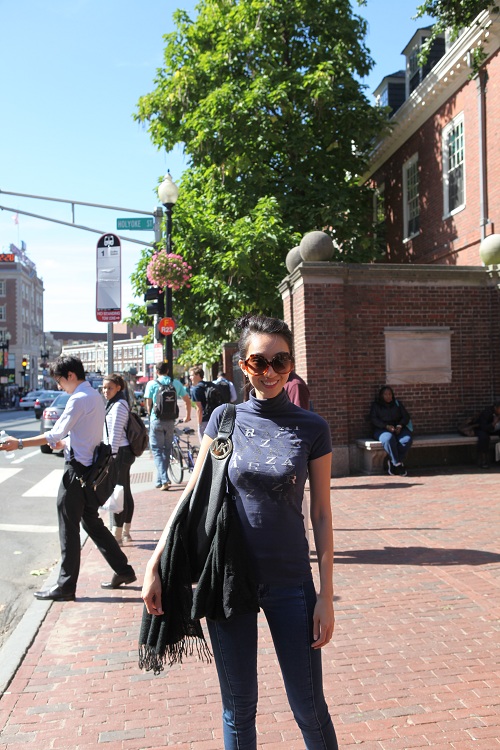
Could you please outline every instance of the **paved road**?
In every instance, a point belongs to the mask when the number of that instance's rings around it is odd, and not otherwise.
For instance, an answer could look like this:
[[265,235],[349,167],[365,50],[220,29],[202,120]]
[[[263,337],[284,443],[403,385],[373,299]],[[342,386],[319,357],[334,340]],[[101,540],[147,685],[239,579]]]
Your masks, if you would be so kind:
[[[63,467],[63,460],[59,454],[42,454],[39,448],[30,448],[15,453],[10,461],[4,453],[0,454],[0,646],[3,644],[33,600],[33,592],[41,586],[49,571],[59,559],[59,547],[55,498]],[[40,430],[40,421],[35,419],[32,411],[20,411],[0,413],[0,428],[16,437],[36,435]]]

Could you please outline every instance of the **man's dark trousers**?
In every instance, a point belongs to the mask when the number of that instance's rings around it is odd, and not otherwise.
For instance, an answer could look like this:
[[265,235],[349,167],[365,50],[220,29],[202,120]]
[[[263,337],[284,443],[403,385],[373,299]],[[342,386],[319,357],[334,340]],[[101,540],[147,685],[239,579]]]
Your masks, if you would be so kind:
[[113,570],[119,575],[133,574],[133,569],[129,564],[126,556],[109,530],[104,524],[98,513],[99,506],[92,492],[83,488],[78,477],[85,471],[86,467],[76,462],[72,464],[66,462],[65,469],[58,493],[57,504],[61,553],[61,564],[58,582],[59,588],[66,594],[75,594],[80,566],[81,549],[80,544],[80,523]]

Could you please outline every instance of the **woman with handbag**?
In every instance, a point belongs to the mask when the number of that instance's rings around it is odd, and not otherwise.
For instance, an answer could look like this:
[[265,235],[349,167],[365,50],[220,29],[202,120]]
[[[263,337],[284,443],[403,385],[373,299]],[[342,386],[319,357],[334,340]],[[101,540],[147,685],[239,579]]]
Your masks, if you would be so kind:
[[[336,735],[324,696],[322,682],[321,650],[331,640],[334,627],[333,594],[333,539],[330,501],[331,439],[328,425],[324,419],[291,403],[283,388],[294,365],[291,333],[284,321],[260,316],[246,316],[237,323],[241,331],[239,365],[251,387],[249,400],[236,406],[236,418],[232,438],[234,446],[228,468],[229,490],[256,575],[258,602],[268,621],[293,714],[302,732],[307,750],[338,750]],[[223,707],[224,750],[256,750],[256,739],[258,627],[256,611],[217,620],[206,619],[219,678]],[[147,566],[142,598],[150,615],[162,615],[161,584],[158,568],[172,519],[168,523]],[[306,478],[310,481],[312,523],[319,568],[319,592],[315,591],[301,507]],[[218,431],[225,406],[215,408],[206,429],[194,473],[180,500],[179,505],[194,485],[206,455]]]
[[130,533],[130,529],[134,511],[134,502],[130,485],[130,469],[136,458],[130,448],[126,433],[129,417],[130,409],[127,399],[127,386],[123,378],[119,374],[113,373],[104,377],[102,390],[107,402],[104,433],[104,440],[109,435],[109,441],[118,464],[118,484],[123,486],[123,496],[124,504],[123,511],[119,513],[113,513],[112,524],[112,532],[119,544],[133,541]]

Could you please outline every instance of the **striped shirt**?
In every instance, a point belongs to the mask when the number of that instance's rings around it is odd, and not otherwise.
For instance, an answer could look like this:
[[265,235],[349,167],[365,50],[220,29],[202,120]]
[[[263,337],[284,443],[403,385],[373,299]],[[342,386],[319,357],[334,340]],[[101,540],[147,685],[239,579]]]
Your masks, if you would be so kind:
[[[126,436],[126,430],[129,418],[129,408],[128,404],[123,398],[114,403],[106,415],[106,423],[103,430],[103,441],[111,443],[113,454],[117,453],[119,448],[124,446],[128,446],[129,442]],[[106,424],[109,434],[109,441],[106,429]]]

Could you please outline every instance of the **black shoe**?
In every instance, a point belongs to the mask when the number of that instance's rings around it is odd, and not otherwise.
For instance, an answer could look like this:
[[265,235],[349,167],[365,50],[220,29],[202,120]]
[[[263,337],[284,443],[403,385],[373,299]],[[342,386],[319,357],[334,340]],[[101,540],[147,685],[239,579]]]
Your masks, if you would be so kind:
[[66,593],[62,590],[56,585],[51,588],[47,590],[35,592],[34,593],[35,598],[45,601],[75,601],[75,593]]
[[392,476],[396,476],[398,474],[397,470],[398,466],[397,468],[389,459],[387,467],[388,473],[388,474]]
[[396,465],[389,461],[388,469],[388,473],[391,475],[396,476],[402,476],[406,475],[406,470],[405,470],[403,465],[402,464]]
[[115,589],[119,588],[123,584],[129,584],[135,582],[137,578],[134,571],[130,573],[120,575],[115,573],[110,581],[101,583],[101,588],[106,589]]
[[400,470],[399,476],[406,477],[407,475],[407,470],[403,463],[400,463],[402,464],[398,467]]

